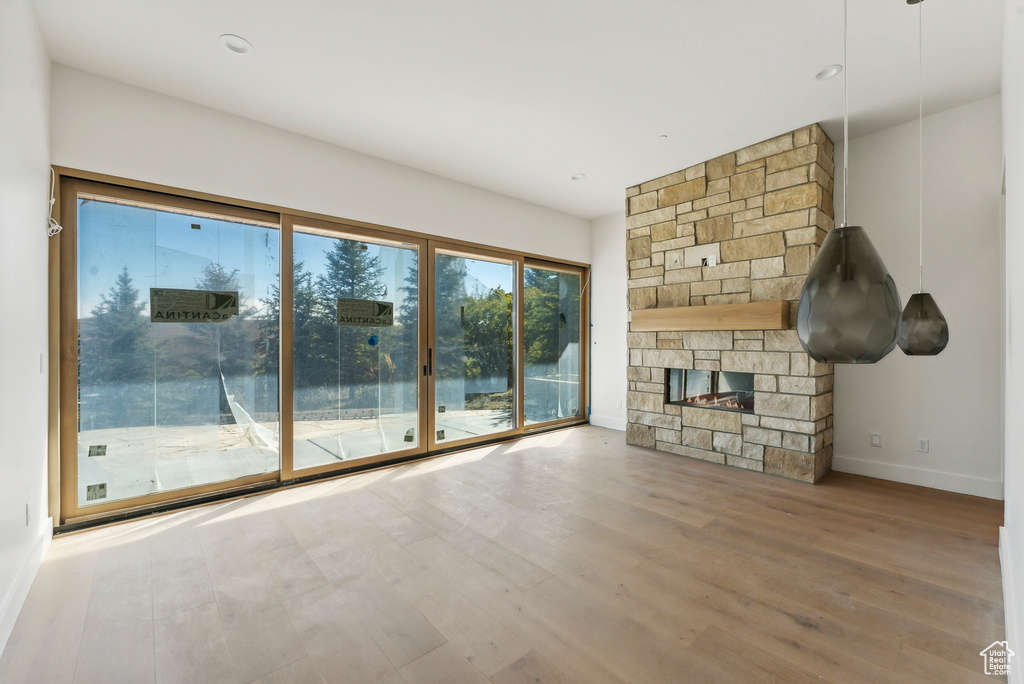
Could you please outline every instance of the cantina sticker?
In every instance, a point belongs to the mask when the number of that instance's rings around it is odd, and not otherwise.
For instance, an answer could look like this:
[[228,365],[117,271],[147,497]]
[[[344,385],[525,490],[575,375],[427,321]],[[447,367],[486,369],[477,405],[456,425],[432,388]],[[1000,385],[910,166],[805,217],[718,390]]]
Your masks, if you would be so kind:
[[354,299],[338,298],[338,305],[337,324],[348,326],[361,326],[384,327],[393,325],[393,303]]
[[226,321],[238,315],[239,308],[238,303],[239,299],[237,291],[221,291],[151,288],[150,293],[150,301],[151,323],[217,323]]

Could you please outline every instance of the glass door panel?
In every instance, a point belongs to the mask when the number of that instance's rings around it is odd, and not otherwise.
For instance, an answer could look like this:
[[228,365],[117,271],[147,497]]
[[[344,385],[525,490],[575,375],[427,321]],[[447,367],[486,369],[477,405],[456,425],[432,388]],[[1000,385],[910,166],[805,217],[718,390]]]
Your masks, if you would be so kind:
[[510,431],[518,427],[516,412],[517,327],[516,296],[517,262],[493,260],[437,249],[434,254],[434,344],[429,365],[433,375],[433,442],[438,445]]
[[277,288],[279,233],[276,225],[83,193],[78,196],[77,322],[78,328],[76,502],[80,508],[236,480],[278,471],[278,357],[268,344],[278,335]]
[[582,403],[580,377],[580,309],[581,277],[579,272],[568,272],[527,265],[524,270],[524,329],[525,351],[524,376],[524,416],[526,426],[582,416]]
[[419,248],[416,244],[394,242],[296,227],[293,236],[293,468],[300,470],[417,448],[421,442],[419,426]]

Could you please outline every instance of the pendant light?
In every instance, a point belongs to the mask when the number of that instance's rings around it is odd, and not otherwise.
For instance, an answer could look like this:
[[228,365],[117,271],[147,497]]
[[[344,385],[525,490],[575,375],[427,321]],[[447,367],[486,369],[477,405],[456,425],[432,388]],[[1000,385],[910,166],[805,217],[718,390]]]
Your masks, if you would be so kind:
[[797,315],[797,333],[802,346],[814,361],[829,363],[876,363],[895,347],[900,330],[900,298],[894,281],[863,227],[847,225],[847,197],[849,125],[847,50],[847,4],[844,0],[844,129],[843,224],[827,234],[810,269],[801,292]]
[[947,322],[932,296],[923,290],[923,59],[922,0],[907,0],[908,4],[918,4],[919,16],[919,292],[911,296],[902,315],[902,330],[897,343],[906,355],[933,356],[938,354],[946,347],[949,337]]

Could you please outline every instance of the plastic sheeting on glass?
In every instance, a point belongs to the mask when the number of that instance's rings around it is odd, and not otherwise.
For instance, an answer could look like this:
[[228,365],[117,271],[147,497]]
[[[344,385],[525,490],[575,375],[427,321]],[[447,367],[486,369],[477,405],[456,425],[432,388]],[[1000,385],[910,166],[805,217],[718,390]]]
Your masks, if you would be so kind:
[[525,348],[524,387],[525,401],[524,418],[527,425],[580,416],[581,411],[580,378],[580,277],[578,273],[569,273],[527,266],[524,275],[524,334]]
[[516,379],[515,288],[516,268],[513,263],[471,258],[438,250],[435,254],[434,283],[435,329],[433,371],[435,386],[434,404],[435,444],[503,432],[516,427],[515,397]]
[[[89,197],[78,200],[78,312],[79,340],[78,395],[78,505],[97,504],[272,472],[278,470],[278,355],[270,348],[279,328],[276,313],[279,234],[275,227],[244,222],[230,217],[194,216],[175,210],[133,205]],[[178,311],[179,320],[161,323],[150,309],[152,291],[166,288],[203,292],[237,292],[237,313],[218,320]]]
[[[417,248],[391,243],[306,233],[298,229],[293,233],[293,392],[294,466],[296,470],[342,462],[415,447],[421,442],[418,432],[419,264]],[[391,316],[359,317],[360,304],[370,313],[385,312],[390,306]]]

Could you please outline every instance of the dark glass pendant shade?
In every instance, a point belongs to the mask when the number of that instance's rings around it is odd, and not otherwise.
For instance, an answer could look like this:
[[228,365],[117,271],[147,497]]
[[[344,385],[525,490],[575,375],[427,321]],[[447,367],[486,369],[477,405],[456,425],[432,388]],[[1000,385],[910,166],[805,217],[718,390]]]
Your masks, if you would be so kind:
[[861,226],[840,226],[827,234],[811,267],[801,293],[797,318],[798,337],[805,350],[815,361],[830,363],[876,363],[895,347],[900,330],[901,303],[896,285],[883,261]]
[[906,355],[937,355],[947,346],[949,338],[948,326],[945,318],[930,293],[918,293],[911,296],[902,314],[902,329],[897,342]]

